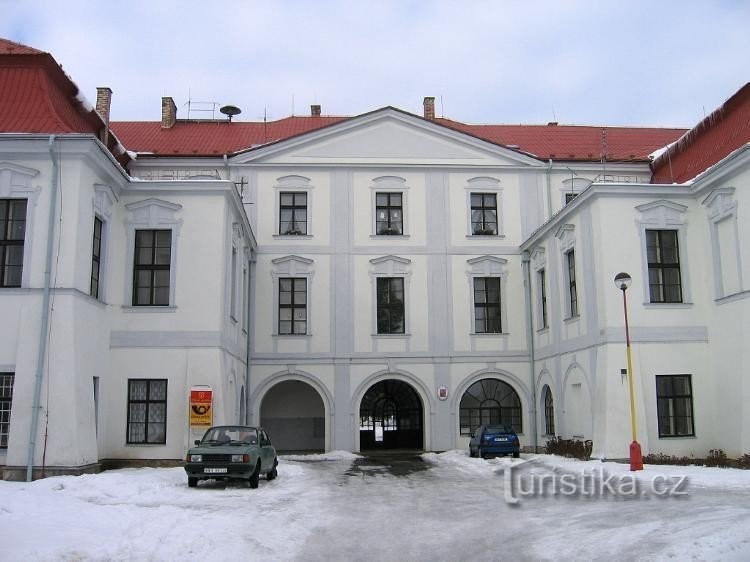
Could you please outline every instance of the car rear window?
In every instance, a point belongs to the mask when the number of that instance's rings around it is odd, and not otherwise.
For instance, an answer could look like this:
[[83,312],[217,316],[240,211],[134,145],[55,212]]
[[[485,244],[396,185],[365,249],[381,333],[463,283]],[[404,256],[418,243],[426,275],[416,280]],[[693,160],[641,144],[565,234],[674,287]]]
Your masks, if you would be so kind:
[[512,426],[502,425],[500,426],[487,426],[485,430],[485,434],[513,433],[515,433]]

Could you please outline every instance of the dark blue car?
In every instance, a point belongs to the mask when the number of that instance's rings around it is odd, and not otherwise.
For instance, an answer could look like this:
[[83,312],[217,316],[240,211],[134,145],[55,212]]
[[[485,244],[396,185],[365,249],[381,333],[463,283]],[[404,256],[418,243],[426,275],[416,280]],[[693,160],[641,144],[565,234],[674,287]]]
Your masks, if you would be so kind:
[[492,456],[503,455],[511,455],[518,459],[520,452],[520,448],[519,439],[511,425],[481,425],[474,433],[471,438],[469,445],[470,456],[485,458]]

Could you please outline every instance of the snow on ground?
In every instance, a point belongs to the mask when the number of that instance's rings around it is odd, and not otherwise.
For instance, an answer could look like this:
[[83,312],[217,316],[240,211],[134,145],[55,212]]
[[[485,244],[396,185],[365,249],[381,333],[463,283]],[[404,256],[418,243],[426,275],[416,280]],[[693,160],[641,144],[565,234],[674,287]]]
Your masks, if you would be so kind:
[[486,460],[470,458],[465,451],[450,451],[441,454],[427,453],[419,457],[366,457],[344,452],[280,457],[279,478],[252,490],[244,483],[206,481],[190,490],[183,468],[114,470],[94,475],[55,477],[30,483],[0,482],[0,561],[233,559],[246,560],[466,560],[645,559],[750,560],[750,471],[693,467],[649,466],[636,477],[644,483],[656,476],[689,478],[688,496],[676,498],[523,497],[517,505],[507,505],[504,475],[509,467],[539,475],[569,474],[603,468],[616,476],[629,474],[627,465],[594,461],[583,462],[545,455],[524,455],[522,459],[501,458]]

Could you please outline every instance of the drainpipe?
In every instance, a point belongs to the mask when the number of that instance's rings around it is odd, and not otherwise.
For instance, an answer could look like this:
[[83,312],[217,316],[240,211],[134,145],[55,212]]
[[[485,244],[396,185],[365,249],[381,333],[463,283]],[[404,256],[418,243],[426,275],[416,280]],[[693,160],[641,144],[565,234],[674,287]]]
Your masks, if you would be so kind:
[[248,262],[248,294],[244,296],[246,297],[247,315],[246,352],[245,394],[245,417],[244,424],[251,424],[260,425],[260,419],[255,422],[250,416],[250,370],[251,348],[251,332],[253,328],[253,311],[255,280],[255,257],[251,254],[251,258]]
[[548,212],[547,221],[552,217],[553,211],[552,203],[551,198],[551,171],[553,163],[551,157],[548,162],[546,173],[547,207]]
[[35,381],[27,462],[26,481],[31,482],[33,478],[33,464],[38,424],[42,384],[44,369],[49,321],[49,310],[52,258],[54,243],[54,231],[58,185],[59,164],[54,149],[55,135],[51,135],[49,139],[48,148],[52,164],[50,203],[48,226],[46,260],[44,276],[44,286],[41,325]]
[[532,424],[533,438],[532,442],[535,454],[538,450],[537,409],[536,375],[535,370],[535,345],[533,323],[533,314],[531,282],[530,256],[528,251],[524,251],[522,255],[522,264],[525,275],[525,284],[527,319],[527,336],[529,344],[532,396],[532,408],[533,420]]

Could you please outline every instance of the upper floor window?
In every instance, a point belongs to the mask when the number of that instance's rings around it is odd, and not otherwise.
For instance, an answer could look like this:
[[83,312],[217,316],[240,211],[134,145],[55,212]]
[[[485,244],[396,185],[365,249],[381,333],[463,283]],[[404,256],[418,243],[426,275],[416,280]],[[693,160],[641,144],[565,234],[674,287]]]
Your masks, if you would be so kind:
[[646,236],[650,302],[657,303],[677,303],[682,302],[682,295],[678,239],[678,230],[650,230],[646,229]]
[[128,386],[127,444],[166,444],[167,400],[167,379],[128,379]]
[[279,294],[278,333],[281,335],[303,335],[307,333],[307,278],[281,278],[278,280]]
[[99,298],[99,291],[101,268],[103,223],[101,219],[95,216],[94,221],[92,259],[90,286],[90,295],[95,298]]
[[657,408],[659,437],[694,436],[692,393],[691,375],[656,375],[657,397]]
[[545,269],[543,268],[538,270],[539,302],[541,329],[548,328],[547,296],[546,295],[546,276]]
[[168,306],[170,298],[170,277],[172,234],[172,230],[135,230],[135,247],[133,293],[133,306]]
[[23,199],[0,199],[0,287],[21,287],[23,262],[27,201]]
[[401,192],[376,192],[376,234],[381,235],[403,235],[403,197]]
[[497,208],[497,195],[494,193],[471,193],[471,229],[472,235],[494,235],[498,234]]
[[10,424],[14,379],[14,373],[9,372],[0,373],[0,448],[7,448]]
[[279,195],[280,208],[279,209],[279,235],[306,235],[308,232],[307,223],[308,225],[308,194],[305,192],[281,192]]
[[500,277],[474,277],[474,299],[475,333],[502,333],[501,308],[501,297],[500,293],[501,281]]
[[565,205],[569,204],[570,203],[577,197],[578,193],[574,192],[566,192],[564,196],[565,198]]
[[377,334],[405,334],[405,318],[404,277],[377,277]]
[[565,254],[567,270],[566,278],[568,286],[568,307],[569,317],[578,317],[577,287],[576,282],[575,257],[575,251],[572,249]]

